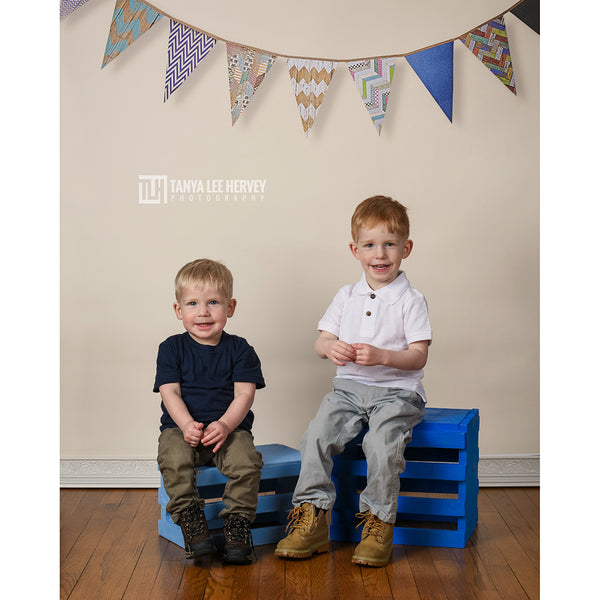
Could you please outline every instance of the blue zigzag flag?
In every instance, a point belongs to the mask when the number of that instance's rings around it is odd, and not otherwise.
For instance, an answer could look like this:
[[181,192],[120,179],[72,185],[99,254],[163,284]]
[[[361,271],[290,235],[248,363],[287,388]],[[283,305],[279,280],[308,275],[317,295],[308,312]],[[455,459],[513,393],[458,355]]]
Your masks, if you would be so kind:
[[406,56],[406,59],[448,118],[452,123],[453,93],[453,41]]
[[168,47],[168,60],[165,85],[164,102],[178,88],[192,72],[198,64],[210,51],[216,43],[216,39],[175,21],[171,20]]

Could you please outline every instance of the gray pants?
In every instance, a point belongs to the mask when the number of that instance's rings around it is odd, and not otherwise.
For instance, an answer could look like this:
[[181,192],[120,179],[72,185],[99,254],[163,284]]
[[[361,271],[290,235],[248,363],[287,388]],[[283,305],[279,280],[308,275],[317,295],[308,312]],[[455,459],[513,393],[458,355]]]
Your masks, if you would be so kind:
[[411,441],[412,430],[423,418],[425,410],[422,398],[415,392],[394,388],[371,386],[340,378],[334,378],[333,391],[325,396],[318,411],[303,436],[301,444],[301,470],[293,498],[293,505],[309,502],[324,510],[330,510],[334,505],[336,493],[331,478],[333,463],[332,456],[342,452],[346,444],[357,436],[366,424],[369,428],[361,444],[367,461],[367,484],[360,496],[360,512],[369,511],[384,521],[390,523],[395,523],[400,485],[399,475],[405,468],[404,451],[406,444]]
[[200,444],[195,449],[185,442],[180,428],[167,428],[159,435],[158,463],[163,479],[164,488],[169,498],[166,509],[172,516],[174,522],[178,522],[180,512],[193,503],[198,503],[204,509],[205,499],[200,497],[196,483],[196,467],[204,465],[213,465],[228,478],[223,495],[223,501],[225,505],[219,516],[224,517],[229,514],[235,514],[246,517],[250,522],[254,521],[257,504],[258,491],[263,463],[261,453],[254,447],[253,436],[248,431],[237,429],[230,433],[226,441],[216,454],[212,452],[212,447],[205,447]]

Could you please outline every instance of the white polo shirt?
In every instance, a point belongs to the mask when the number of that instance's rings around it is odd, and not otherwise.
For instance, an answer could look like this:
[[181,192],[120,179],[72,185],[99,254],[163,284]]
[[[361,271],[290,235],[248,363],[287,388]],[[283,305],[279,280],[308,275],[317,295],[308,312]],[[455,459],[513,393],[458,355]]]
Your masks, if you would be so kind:
[[[422,294],[411,287],[405,274],[402,270],[394,281],[382,288],[374,290],[368,285],[364,274],[359,282],[341,287],[318,325],[319,331],[327,331],[346,343],[367,343],[380,348],[392,350],[407,350],[409,344],[418,341],[431,341],[432,335],[428,315],[426,300]],[[400,370],[381,365],[361,366],[354,363],[348,363],[344,366],[338,366],[336,376],[357,381],[364,384],[385,387],[396,387],[417,392],[426,400],[422,382],[423,370]]]

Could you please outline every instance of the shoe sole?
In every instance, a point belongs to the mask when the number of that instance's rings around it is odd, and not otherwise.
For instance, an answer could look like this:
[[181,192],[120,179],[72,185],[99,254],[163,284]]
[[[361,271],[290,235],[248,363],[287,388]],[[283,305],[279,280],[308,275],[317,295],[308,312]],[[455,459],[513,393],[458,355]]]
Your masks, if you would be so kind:
[[387,566],[390,562],[391,554],[386,560],[380,561],[365,558],[357,556],[352,556],[352,563],[365,566],[380,567]]
[[324,553],[329,552],[329,541],[325,542],[318,545],[312,547],[304,551],[278,550],[276,549],[274,553],[277,556],[283,558],[306,558],[319,553]]

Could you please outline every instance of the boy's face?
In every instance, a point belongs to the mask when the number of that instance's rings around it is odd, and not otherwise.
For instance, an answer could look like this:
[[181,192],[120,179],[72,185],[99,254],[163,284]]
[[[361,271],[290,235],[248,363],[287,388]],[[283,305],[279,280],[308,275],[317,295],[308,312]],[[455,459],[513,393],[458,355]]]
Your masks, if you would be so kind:
[[389,232],[387,225],[381,223],[360,230],[358,240],[351,242],[350,247],[353,256],[360,261],[367,282],[372,289],[379,289],[389,284],[397,277],[400,270],[401,261],[409,256],[413,246],[412,240],[403,238],[399,235]]
[[174,309],[178,319],[183,321],[184,327],[196,342],[207,345],[217,345],[228,318],[233,316],[236,305],[236,299],[228,299],[221,290],[210,287],[185,286],[182,290],[180,302],[174,302]]

